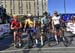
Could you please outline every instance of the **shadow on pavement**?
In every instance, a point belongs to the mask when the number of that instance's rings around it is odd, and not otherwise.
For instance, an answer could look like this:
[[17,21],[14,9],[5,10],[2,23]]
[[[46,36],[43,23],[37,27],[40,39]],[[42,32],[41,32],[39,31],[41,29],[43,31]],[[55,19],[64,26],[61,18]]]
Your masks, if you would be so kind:
[[23,53],[29,53],[29,50],[23,50]]
[[5,37],[1,40],[0,41],[0,51],[7,49],[8,49],[13,42],[13,37],[14,36],[10,35],[6,37]]

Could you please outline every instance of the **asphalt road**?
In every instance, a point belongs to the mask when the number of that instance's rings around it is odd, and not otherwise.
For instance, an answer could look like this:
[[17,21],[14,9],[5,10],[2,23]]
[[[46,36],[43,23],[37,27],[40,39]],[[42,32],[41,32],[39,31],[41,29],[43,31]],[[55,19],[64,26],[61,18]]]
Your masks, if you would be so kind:
[[[54,45],[49,47],[47,41],[44,46],[39,48],[34,48],[28,49],[27,44],[27,39],[25,33],[23,33],[23,38],[24,44],[22,48],[15,48],[13,45],[13,36],[9,34],[8,36],[1,40],[0,41],[0,53],[75,53],[75,38],[73,38],[73,40],[71,44],[71,45],[68,46],[70,47],[65,47],[63,43],[64,42],[60,42],[57,46],[54,42]],[[67,34],[67,36],[71,34],[67,33],[65,33],[66,36]]]

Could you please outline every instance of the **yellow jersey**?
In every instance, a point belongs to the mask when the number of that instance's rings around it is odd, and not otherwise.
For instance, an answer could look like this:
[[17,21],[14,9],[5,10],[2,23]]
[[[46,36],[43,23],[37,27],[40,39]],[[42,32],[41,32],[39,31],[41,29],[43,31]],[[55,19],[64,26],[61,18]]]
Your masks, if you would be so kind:
[[34,27],[35,25],[35,21],[33,21],[29,19],[28,19],[24,22],[27,24],[28,22],[29,27]]

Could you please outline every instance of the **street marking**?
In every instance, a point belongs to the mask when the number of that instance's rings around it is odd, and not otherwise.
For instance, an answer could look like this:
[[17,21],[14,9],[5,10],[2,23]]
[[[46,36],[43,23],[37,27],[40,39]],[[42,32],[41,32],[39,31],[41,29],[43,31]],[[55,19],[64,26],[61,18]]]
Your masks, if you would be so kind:
[[41,51],[46,53],[49,52],[64,52],[62,53],[67,52],[75,52],[75,51]]
[[[75,47],[52,47],[50,48],[38,48],[26,49],[22,49],[10,50],[0,51],[1,52],[14,52],[18,51],[16,52],[20,51],[29,50],[34,51],[32,50],[40,51],[44,49],[72,49],[70,48],[75,49]],[[68,52],[66,51],[42,51],[45,52]],[[68,51],[71,52],[75,52],[75,51]]]

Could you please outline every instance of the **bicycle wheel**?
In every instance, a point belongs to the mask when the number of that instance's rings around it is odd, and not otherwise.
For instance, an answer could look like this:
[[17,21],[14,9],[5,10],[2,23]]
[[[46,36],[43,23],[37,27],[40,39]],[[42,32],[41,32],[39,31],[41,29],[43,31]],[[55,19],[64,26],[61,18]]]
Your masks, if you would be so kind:
[[68,47],[71,43],[71,39],[68,37],[64,37],[62,38],[64,46]]

